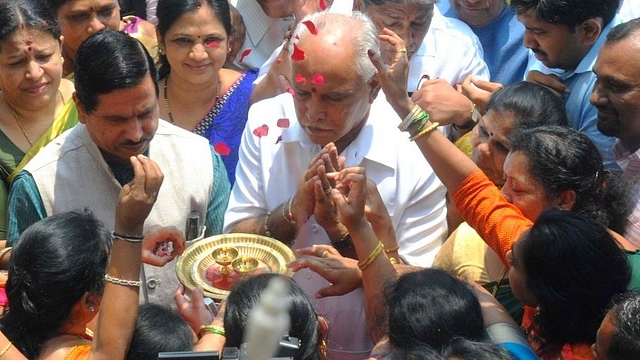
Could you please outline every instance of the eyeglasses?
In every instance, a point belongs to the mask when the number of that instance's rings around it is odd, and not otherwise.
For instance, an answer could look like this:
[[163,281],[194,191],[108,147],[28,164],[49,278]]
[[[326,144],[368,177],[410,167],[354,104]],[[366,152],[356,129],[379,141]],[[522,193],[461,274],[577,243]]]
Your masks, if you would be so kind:
[[[430,76],[426,74],[423,74],[418,81],[416,89],[416,91],[420,89],[425,81],[426,81],[430,80]],[[409,94],[410,98],[413,94],[413,92],[408,92],[408,96]]]

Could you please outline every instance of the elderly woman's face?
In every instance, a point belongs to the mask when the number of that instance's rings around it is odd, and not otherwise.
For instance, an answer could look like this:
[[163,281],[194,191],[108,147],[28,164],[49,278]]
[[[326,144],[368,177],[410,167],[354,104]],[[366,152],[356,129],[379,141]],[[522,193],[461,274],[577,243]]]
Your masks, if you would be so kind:
[[513,130],[513,123],[514,113],[509,111],[505,112],[497,112],[491,109],[479,119],[477,126],[472,130],[471,141],[473,148],[473,159],[476,164],[495,185],[500,187],[504,184],[503,173],[504,162],[510,148],[508,139]]
[[[417,52],[430,26],[433,15],[434,5],[423,5],[412,3],[401,4],[393,3],[389,3],[382,5],[370,5],[365,8],[365,12],[373,21],[379,33],[382,33],[382,29],[386,28],[393,31],[402,38],[407,49],[407,54],[410,59]],[[394,47],[387,45],[382,45],[381,50],[382,56],[386,63],[390,64],[395,56],[395,51]]]

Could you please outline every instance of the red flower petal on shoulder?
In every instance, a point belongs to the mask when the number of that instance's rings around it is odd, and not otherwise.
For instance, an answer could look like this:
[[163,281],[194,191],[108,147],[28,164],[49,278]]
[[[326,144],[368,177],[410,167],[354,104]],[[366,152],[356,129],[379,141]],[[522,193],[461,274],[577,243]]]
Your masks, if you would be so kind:
[[229,146],[223,142],[218,142],[214,145],[214,149],[216,152],[217,153],[222,156],[228,156],[231,152],[231,150]]
[[301,22],[307,27],[311,34],[316,35],[318,34],[318,31],[315,25],[312,21],[308,20],[306,21]]
[[320,7],[323,11],[327,9],[327,5],[325,1],[326,0],[319,0],[319,5]]
[[298,44],[295,44],[293,45],[294,49],[292,56],[291,54],[291,59],[294,61],[300,61],[305,59],[305,52],[296,45]]
[[263,124],[263,125],[255,129],[253,132],[254,135],[260,138],[268,135],[269,127],[265,124]]
[[250,54],[252,50],[250,49],[245,49],[242,53],[240,58],[238,62],[241,63],[243,62],[246,57]]
[[290,125],[290,120],[287,118],[281,118],[277,120],[277,126],[281,128],[288,128]]

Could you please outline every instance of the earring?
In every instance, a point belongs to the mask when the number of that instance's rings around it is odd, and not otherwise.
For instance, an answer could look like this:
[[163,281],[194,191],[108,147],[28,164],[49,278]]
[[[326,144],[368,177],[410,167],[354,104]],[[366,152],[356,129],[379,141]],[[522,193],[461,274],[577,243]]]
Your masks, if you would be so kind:
[[323,358],[326,358],[327,352],[327,345],[326,340],[323,339],[320,344],[319,351]]
[[94,312],[94,308],[93,305],[88,305],[87,308],[89,312]]

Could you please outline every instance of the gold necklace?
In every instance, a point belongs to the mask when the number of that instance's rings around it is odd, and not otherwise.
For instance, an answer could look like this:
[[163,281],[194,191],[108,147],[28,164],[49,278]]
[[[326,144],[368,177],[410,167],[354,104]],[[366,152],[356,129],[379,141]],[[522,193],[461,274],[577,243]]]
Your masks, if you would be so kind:
[[[170,103],[168,99],[167,92],[167,87],[169,75],[165,79],[163,90],[163,94],[165,109],[169,118],[169,120],[171,124],[175,124],[172,114]],[[218,79],[216,91],[216,94],[214,103],[215,103],[219,100],[221,92],[221,83],[220,79]]]
[[[12,114],[18,125],[26,140],[27,140],[31,147],[33,146],[33,143],[28,136],[28,135],[20,120],[16,111],[15,110],[5,99],[5,101],[10,110],[11,110]],[[59,93],[62,100],[62,103],[65,104],[65,100],[63,95],[59,88],[58,90],[58,94]]]

